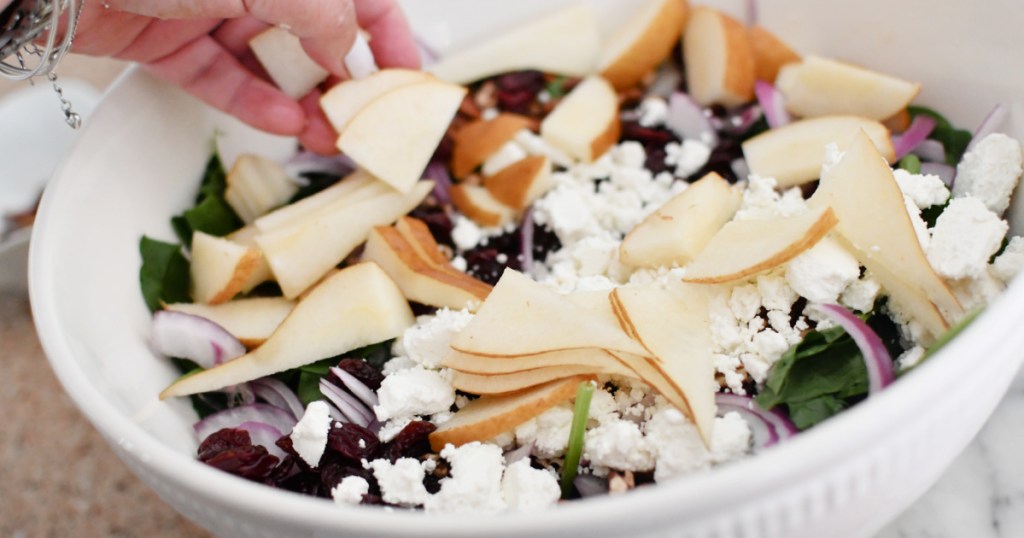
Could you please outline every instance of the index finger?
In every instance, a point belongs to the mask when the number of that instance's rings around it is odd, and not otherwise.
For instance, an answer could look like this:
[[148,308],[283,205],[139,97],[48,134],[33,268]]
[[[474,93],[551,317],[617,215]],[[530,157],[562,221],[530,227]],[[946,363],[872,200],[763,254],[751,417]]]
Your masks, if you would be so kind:
[[356,14],[359,24],[370,36],[370,46],[377,62],[382,67],[403,67],[416,69],[420,67],[420,57],[417,44],[412,31],[404,14],[394,0],[354,0]]

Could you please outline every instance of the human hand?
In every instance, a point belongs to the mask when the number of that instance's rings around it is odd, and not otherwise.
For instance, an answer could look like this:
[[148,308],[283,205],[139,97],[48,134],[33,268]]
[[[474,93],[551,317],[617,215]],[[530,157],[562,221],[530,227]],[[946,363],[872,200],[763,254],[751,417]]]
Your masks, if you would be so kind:
[[334,153],[336,135],[319,108],[320,91],[315,89],[297,102],[275,87],[248,47],[248,40],[270,25],[281,25],[300,38],[307,53],[336,77],[349,78],[343,61],[360,27],[369,32],[371,48],[378,64],[383,67],[419,67],[419,54],[405,17],[393,0],[106,0],[101,2],[85,2],[74,44],[73,52],[138,62],[156,76],[180,86],[198,98],[260,129],[283,135],[296,135],[308,149],[322,153]]

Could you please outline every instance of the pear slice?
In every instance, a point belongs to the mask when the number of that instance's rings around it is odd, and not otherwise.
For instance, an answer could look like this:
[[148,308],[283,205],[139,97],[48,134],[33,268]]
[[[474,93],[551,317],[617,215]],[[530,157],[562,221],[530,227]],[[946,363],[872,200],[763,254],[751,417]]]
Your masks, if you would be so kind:
[[487,189],[481,186],[463,183],[454,185],[450,189],[450,195],[453,203],[458,210],[471,220],[484,227],[501,227],[511,222],[516,217],[513,209],[497,200]]
[[[558,380],[581,375],[614,375],[638,378],[631,370],[615,362],[607,366],[583,365],[571,365],[553,366],[521,371],[505,374],[490,374],[482,375],[456,371],[452,371],[452,386],[458,390],[471,394],[480,395],[489,395],[513,393]],[[486,360],[501,360],[499,359],[482,359]]]
[[419,256],[437,267],[446,268],[458,272],[450,265],[450,261],[441,250],[425,221],[409,216],[404,216],[395,224],[395,228],[410,244],[416,251]]
[[239,293],[259,264],[260,260],[260,250],[243,246],[226,239],[212,236],[198,231],[193,234],[191,254],[192,259],[190,268],[193,301],[204,304],[219,304],[229,300]]
[[284,295],[289,298],[296,297],[349,255],[354,249],[364,242],[373,227],[392,223],[413,209],[423,200],[433,187],[433,181],[421,181],[407,194],[393,192],[349,205],[345,205],[336,211],[321,211],[309,219],[285,228],[260,235],[256,240],[264,254]]
[[544,156],[531,156],[520,160],[504,168],[499,172],[484,179],[484,186],[496,200],[520,212],[528,207],[536,200],[548,192],[554,185],[554,180],[551,175],[552,167],[550,160]]
[[683,36],[683,58],[690,96],[699,104],[706,106],[717,104],[728,107],[741,105],[753,100],[755,77],[755,57],[744,26],[736,20],[713,8],[702,6],[693,10],[689,17]]
[[[490,358],[464,354],[454,350],[441,361],[443,366],[466,373],[483,375],[498,374],[508,374],[541,368],[560,366],[584,366],[597,369],[609,370],[624,367],[623,363],[604,350],[596,349],[569,349],[522,357],[510,357]],[[601,298],[606,304],[608,300],[606,296]]]
[[620,260],[624,263],[639,267],[669,267],[673,265],[684,266],[696,257],[719,230],[732,219],[739,208],[742,200],[742,194],[719,175],[712,172],[682,191],[645,219],[626,235],[620,247]]
[[429,437],[431,448],[435,451],[440,451],[448,444],[459,446],[470,442],[490,440],[502,433],[509,431],[549,409],[572,398],[575,394],[580,383],[589,379],[582,376],[555,381],[520,392],[495,396],[483,396],[470,402],[437,428]]
[[401,192],[408,193],[420,178],[431,157],[445,134],[467,91],[464,87],[433,80],[428,80],[398,87],[370,102],[351,119],[337,141],[337,147],[360,166]]
[[362,263],[346,268],[324,281],[298,304],[268,339],[259,347],[243,356],[199,373],[181,378],[161,393],[161,399],[216,390],[301,366],[398,336],[415,322],[412,311],[397,286],[376,264]]
[[341,204],[348,204],[364,200],[394,191],[388,185],[375,179],[372,175],[362,170],[356,170],[335,184],[313,195],[282,207],[255,220],[253,224],[257,230],[264,233],[282,229],[312,217],[322,210],[329,208],[333,211],[341,207],[337,204],[340,200],[344,200]]
[[882,121],[896,114],[907,107],[920,91],[922,85],[834,60],[809,55],[802,63],[788,65],[781,69],[776,80],[776,86],[785,97],[787,109],[794,114],[803,117],[817,117],[830,115],[849,114]]
[[704,291],[686,287],[679,297],[655,285],[616,288],[611,295],[613,305],[636,338],[658,359],[658,368],[683,397],[685,405],[681,410],[690,415],[707,446],[710,442],[712,425],[716,414],[714,377],[715,373],[712,351],[712,342],[707,301]]
[[245,224],[252,223],[256,218],[285,203],[298,191],[298,185],[292,180],[281,166],[273,161],[256,155],[244,154],[237,159],[226,177],[227,188],[224,194],[225,200]]
[[776,177],[780,189],[802,184],[819,178],[825,157],[825,147],[831,143],[836,143],[841,151],[845,151],[858,132],[864,130],[887,161],[894,162],[895,155],[889,131],[884,125],[876,121],[855,116],[827,116],[794,122],[768,131],[749,139],[742,144],[742,149],[751,173],[766,177]]
[[732,221],[725,225],[711,240],[704,249],[686,268],[684,281],[705,284],[721,284],[743,279],[774,268],[787,262],[813,246],[828,234],[837,224],[837,217],[829,206],[821,206],[806,213],[791,217],[763,220]]
[[432,79],[431,75],[417,70],[393,68],[378,71],[364,78],[346,80],[336,85],[326,92],[320,99],[320,107],[336,132],[340,133],[346,128],[350,120],[372,101],[378,97],[390,91],[406,85]]
[[475,318],[453,339],[451,347],[459,352],[486,357],[508,357],[527,356],[559,350],[585,348],[598,348],[642,354],[646,351],[632,340],[614,323],[560,295],[553,290],[514,270],[506,269],[501,278],[479,310]]
[[447,272],[437,268],[421,257],[400,232],[392,227],[381,226],[373,229],[370,233],[363,252],[363,260],[376,262],[396,283],[408,299],[426,305],[451,308],[457,310],[467,308],[473,311],[487,296],[491,287],[463,273]]
[[605,45],[598,63],[599,73],[619,91],[636,86],[644,76],[653,70],[666,59],[681,36],[689,9],[687,0],[653,0],[644,3],[611,37]]
[[295,302],[281,297],[258,297],[240,299],[216,305],[206,305],[191,303],[178,303],[166,305],[164,309],[198,316],[210,320],[222,327],[251,350],[266,341],[295,306]]
[[427,69],[441,79],[455,83],[466,84],[489,76],[507,72],[533,69],[548,73],[576,76],[585,76],[593,71],[600,51],[598,22],[593,9],[583,3],[560,9],[541,18],[515,27],[508,31],[444,57]]
[[329,72],[309,57],[302,46],[299,37],[295,36],[285,29],[273,26],[258,34],[249,41],[249,46],[255,56],[274,82],[285,94],[294,99],[300,99],[328,77]]
[[784,65],[801,62],[801,56],[797,53],[787,44],[770,31],[759,25],[748,28],[748,36],[755,58],[755,71],[756,79],[774,83],[779,71]]
[[618,96],[611,84],[600,76],[590,76],[581,81],[556,107],[541,123],[541,136],[546,141],[577,159],[586,162],[592,162],[601,156],[618,140],[621,128],[619,117]]
[[[882,160],[866,134],[859,133],[840,162],[826,173],[809,203],[813,208],[832,207],[840,221],[835,231],[852,246],[857,257],[879,280],[885,289],[903,305],[917,313],[918,319],[933,336],[941,334],[948,326],[948,322],[958,319],[964,312],[957,299],[927,261],[904,205],[903,196],[890,168]],[[942,315],[928,314],[936,306]]]
[[[261,250],[258,261],[256,266],[246,279],[241,288],[241,293],[247,293],[253,290],[258,285],[268,281],[272,281],[274,277],[269,265]],[[255,240],[260,232],[254,225],[250,224],[225,236],[226,239],[240,245],[254,249],[259,250],[259,247]]]
[[507,143],[515,138],[516,134],[525,129],[530,128],[532,121],[527,117],[510,113],[503,113],[489,120],[479,119],[464,125],[456,131],[453,137],[453,145],[451,161],[451,170],[453,177],[460,179],[470,174]]

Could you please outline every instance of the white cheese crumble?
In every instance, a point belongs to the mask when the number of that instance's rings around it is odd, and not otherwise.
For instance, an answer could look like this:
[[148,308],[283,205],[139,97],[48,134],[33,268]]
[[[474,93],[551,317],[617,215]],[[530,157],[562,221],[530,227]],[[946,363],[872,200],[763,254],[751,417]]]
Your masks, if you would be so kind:
[[567,447],[572,422],[573,410],[565,406],[556,406],[521,424],[515,428],[516,441],[521,446],[533,443],[533,453],[542,458],[554,458],[563,455]]
[[623,471],[649,471],[655,466],[655,454],[649,440],[645,438],[638,424],[629,420],[615,419],[605,421],[595,428],[589,429],[585,435],[583,458],[590,461],[595,473],[601,475],[607,474],[607,469],[615,469]]
[[528,156],[527,152],[518,144],[513,139],[506,143],[493,154],[485,160],[481,168],[481,172],[485,177],[494,175],[510,165],[515,163]]
[[403,347],[408,357],[417,363],[427,368],[438,368],[445,357],[452,352],[450,346],[452,339],[475,317],[467,310],[454,310],[446,308],[441,308],[433,315],[421,316],[417,318],[417,323],[405,331],[402,336]]
[[378,391],[379,405],[374,406],[374,411],[379,421],[421,415],[429,415],[447,411],[455,401],[455,391],[451,384],[449,371],[441,371],[429,370],[419,366],[395,372],[385,378]]
[[930,242],[930,238],[927,224],[923,220],[920,209],[913,199],[906,195],[903,195],[903,201],[918,242],[923,250],[927,250]]
[[913,346],[898,357],[896,361],[897,371],[903,371],[917,365],[923,358],[926,350],[921,346]]
[[363,477],[357,476],[347,476],[341,480],[341,482],[330,491],[335,504],[360,504],[363,498],[369,491],[369,484]]
[[761,220],[795,216],[807,212],[807,205],[799,188],[794,187],[780,194],[776,191],[777,179],[770,177],[764,177],[753,174],[749,176],[747,187],[743,192],[741,207],[735,216],[735,220]]
[[959,198],[969,196],[980,201],[989,209],[1000,216],[1008,207],[1010,196],[1024,171],[1022,149],[1019,142],[1005,134],[993,133],[983,139],[964,155],[957,169],[956,181],[953,188],[953,196]]
[[501,483],[502,494],[509,510],[519,512],[533,512],[542,510],[555,506],[561,497],[561,490],[557,479],[550,471],[532,468],[528,458],[524,458],[506,467]]
[[840,303],[850,309],[864,313],[871,311],[881,290],[880,282],[871,277],[866,275],[865,277],[851,283],[842,294],[840,297]]
[[638,114],[638,121],[641,126],[649,128],[664,125],[668,112],[668,103],[661,97],[652,96],[642,100],[637,110]]
[[852,283],[857,280],[860,274],[860,266],[856,259],[835,241],[829,238],[824,238],[813,247],[790,261],[786,267],[786,279],[792,289],[809,301],[815,303],[836,303],[840,295]]
[[686,139],[680,144],[671,142],[665,146],[665,163],[675,166],[674,172],[677,177],[686,178],[694,174],[706,165],[711,155],[712,148],[706,144],[693,139]]
[[406,506],[417,506],[425,503],[429,495],[423,483],[425,472],[423,464],[418,460],[411,458],[399,458],[392,464],[388,459],[379,459],[368,463],[381,489],[382,497],[385,502]]
[[895,179],[900,189],[904,195],[910,198],[919,209],[924,209],[934,206],[943,204],[950,198],[950,191],[939,176],[928,174],[914,174],[898,167],[894,172]]
[[741,457],[750,450],[751,432],[746,421],[733,411],[715,419],[710,440],[710,451],[706,449],[694,424],[675,408],[666,407],[659,410],[645,425],[647,438],[656,451],[655,482],[661,482],[683,474],[706,469],[713,464],[721,464]]
[[939,217],[933,230],[931,243],[927,251],[927,258],[938,274],[950,279],[958,279],[981,276],[993,254],[997,252],[1008,229],[1008,224],[986,207],[982,201],[973,197],[954,199]]
[[290,435],[294,450],[310,467],[315,468],[319,465],[320,460],[324,453],[326,448],[329,430],[332,420],[330,416],[328,404],[321,400],[309,403],[302,417],[295,426]]
[[1015,276],[1019,274],[1024,266],[1024,238],[1015,235],[1009,242],[1004,252],[997,257],[992,265],[992,272],[1005,283],[1009,283]]
[[504,460],[501,448],[495,445],[476,442],[471,442],[457,448],[450,444],[441,451],[440,456],[448,461],[450,465],[449,477],[441,480],[440,489],[437,493],[427,498],[423,508],[429,513],[492,513],[504,510],[507,506],[502,493],[502,478],[504,470]]

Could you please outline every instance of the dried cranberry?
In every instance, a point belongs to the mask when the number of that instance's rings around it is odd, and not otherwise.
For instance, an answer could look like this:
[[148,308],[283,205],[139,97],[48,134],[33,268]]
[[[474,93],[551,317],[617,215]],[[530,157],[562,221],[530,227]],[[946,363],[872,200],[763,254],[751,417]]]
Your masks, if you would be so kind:
[[338,368],[348,373],[372,390],[377,391],[385,376],[380,371],[369,364],[365,360],[352,358],[346,358],[339,361]]
[[302,471],[292,475],[278,483],[279,488],[298,493],[313,496],[327,496],[330,492],[322,492],[320,474],[315,471]]
[[231,428],[224,428],[211,434],[205,439],[201,443],[197,451],[200,461],[205,461],[226,450],[253,445],[249,434],[246,430]]
[[331,463],[323,466],[320,471],[321,485],[322,489],[329,494],[344,478],[351,476],[358,476],[366,480],[370,486],[369,492],[379,494],[380,492],[379,487],[372,472],[361,467],[336,463]]
[[498,89],[504,91],[531,91],[537,93],[545,87],[545,79],[542,72],[534,70],[525,70],[504,74],[495,78],[494,81]]
[[621,129],[621,140],[629,140],[638,141],[646,147],[663,147],[670,142],[679,140],[671,131],[662,128],[644,127],[640,125],[637,121],[623,121]]
[[550,253],[560,250],[562,245],[556,234],[551,230],[541,225],[535,225],[533,239],[533,256],[535,260],[545,261]]
[[388,459],[393,462],[402,457],[417,458],[431,451],[428,438],[429,434],[436,430],[436,425],[425,421],[412,421],[404,428],[389,442],[383,446],[379,453],[378,458]]
[[469,251],[463,255],[467,263],[467,273],[489,284],[496,284],[507,265],[498,261],[499,253],[497,249],[489,248],[479,248]]
[[248,432],[236,429],[225,428],[210,435],[200,446],[198,451],[200,461],[217,468],[235,475],[252,480],[262,480],[268,477],[277,465],[279,461],[277,457],[269,454],[265,447],[252,445]]
[[380,444],[376,435],[368,429],[352,423],[345,423],[338,427],[330,427],[327,444],[329,448],[343,457],[357,462],[363,459],[367,459],[376,451]]

